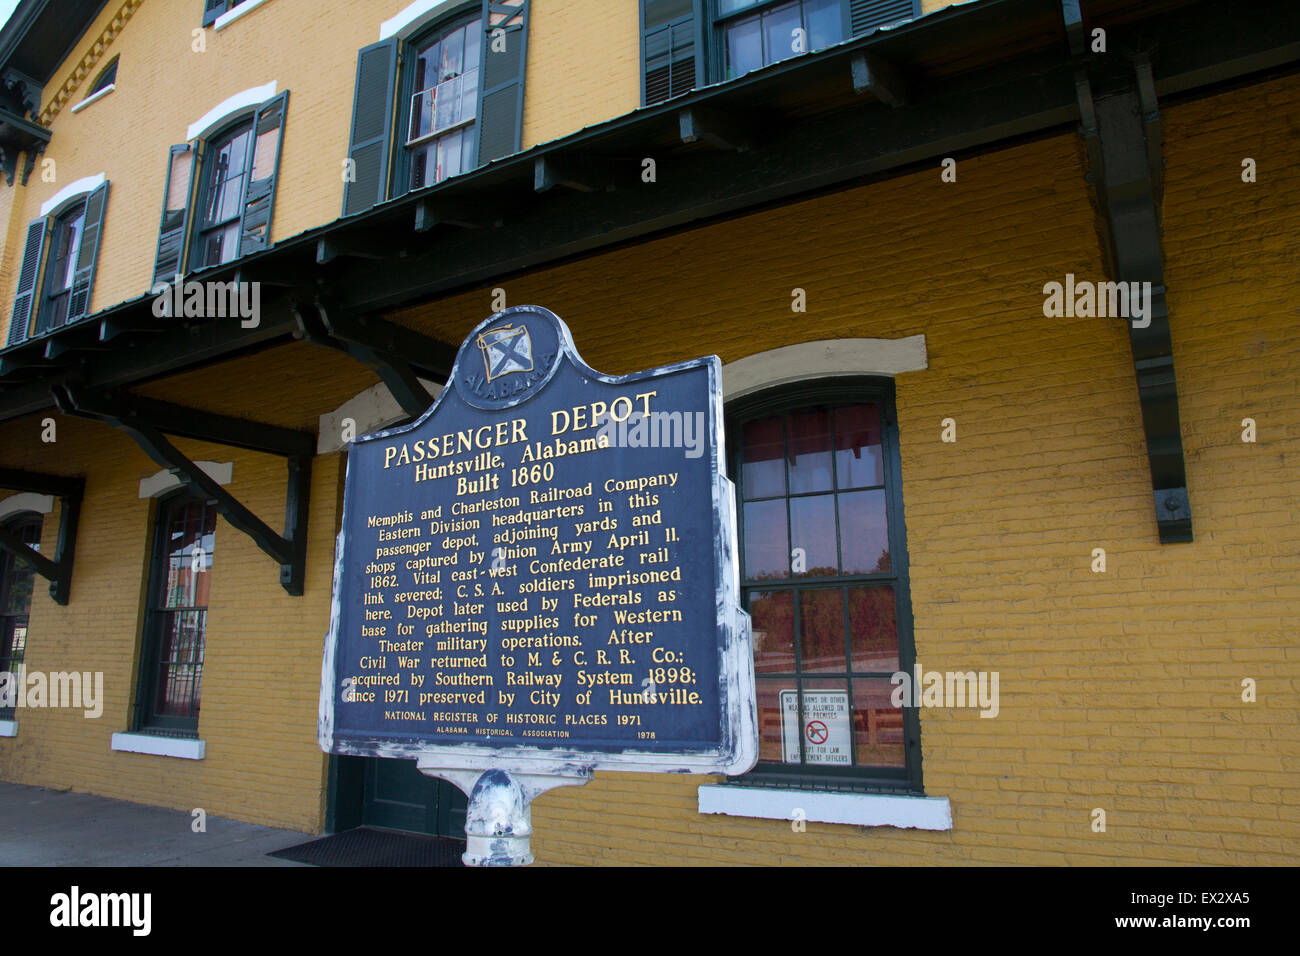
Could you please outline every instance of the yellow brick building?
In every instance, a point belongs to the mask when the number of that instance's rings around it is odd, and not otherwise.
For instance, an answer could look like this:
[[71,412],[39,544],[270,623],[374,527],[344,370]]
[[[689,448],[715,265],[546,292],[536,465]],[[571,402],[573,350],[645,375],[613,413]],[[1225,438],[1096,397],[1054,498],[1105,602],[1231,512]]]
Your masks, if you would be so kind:
[[[813,575],[824,588],[893,589],[895,670],[997,673],[1001,697],[992,720],[973,707],[911,707],[874,764],[865,742],[884,680],[797,670],[787,683],[852,691],[853,773],[782,759],[775,707],[760,694],[760,773],[737,779],[604,772],[534,803],[532,850],[542,864],[1295,864],[1300,825],[1297,604],[1300,406],[1294,238],[1300,227],[1295,151],[1297,13],[1266,1],[1244,27],[1216,4],[1083,2],[1080,18],[1049,0],[902,3],[630,0],[81,2],[75,25],[48,4],[25,0],[0,37],[3,71],[0,302],[0,478],[3,670],[103,672],[102,715],[67,707],[0,708],[0,778],[321,833],[367,823],[457,836],[464,808],[450,787],[369,759],[322,755],[316,741],[318,695],[349,436],[414,417],[446,375],[450,350],[501,305],[539,304],[563,317],[590,366],[615,375],[714,353],[722,360],[731,466],[765,462],[746,428],[766,416],[869,402],[880,409],[889,566],[866,575]],[[261,285],[259,317],[159,315],[154,287],[173,276]],[[1047,286],[1068,281],[1150,283],[1146,317],[1049,312]],[[173,605],[160,596],[161,522],[213,520],[187,580],[207,602]],[[792,564],[774,586],[742,568],[750,601],[810,593]],[[198,658],[160,657],[159,633],[198,633]],[[34,523],[45,568],[33,579],[17,537]],[[770,45],[793,22],[798,50]],[[761,544],[761,523],[743,518],[742,535]],[[201,670],[174,707],[174,683]]]

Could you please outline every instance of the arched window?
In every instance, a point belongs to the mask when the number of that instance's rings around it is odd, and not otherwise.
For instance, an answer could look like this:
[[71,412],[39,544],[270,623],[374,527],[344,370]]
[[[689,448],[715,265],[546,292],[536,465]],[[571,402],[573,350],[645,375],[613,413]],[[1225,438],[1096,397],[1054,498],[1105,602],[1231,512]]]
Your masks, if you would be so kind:
[[[20,680],[28,628],[29,613],[36,579],[35,571],[30,565],[18,560],[8,551],[0,550],[0,673],[11,673],[15,683]],[[38,551],[43,517],[34,513],[23,513],[3,521],[3,528]],[[15,707],[0,707],[0,718],[9,719],[14,717]]]
[[738,503],[743,601],[752,618],[761,761],[745,782],[921,791],[919,726],[914,709],[892,707],[892,674],[912,669],[914,658],[892,379],[833,379],[744,396],[727,406],[727,431]]
[[197,734],[205,649],[206,617],[214,555],[214,539],[217,513],[215,503],[181,490],[160,500],[157,513],[139,687],[136,706],[136,730],[186,735]]

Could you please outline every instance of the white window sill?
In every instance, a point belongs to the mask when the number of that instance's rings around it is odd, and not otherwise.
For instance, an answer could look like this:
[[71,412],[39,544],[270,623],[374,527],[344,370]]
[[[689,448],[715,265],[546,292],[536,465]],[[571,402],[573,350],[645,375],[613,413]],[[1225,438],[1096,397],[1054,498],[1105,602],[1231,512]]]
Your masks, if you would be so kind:
[[887,826],[933,830],[952,830],[950,802],[947,797],[925,797],[712,785],[701,785],[698,790],[699,812],[768,819],[844,824],[860,826]]
[[94,93],[87,97],[79,103],[70,108],[71,113],[76,113],[93,103],[101,99],[115,90],[115,84],[109,84],[109,85]]
[[169,737],[142,733],[113,733],[111,740],[111,749],[115,751],[131,752],[198,760],[204,759],[206,741],[199,739]]
[[234,21],[264,4],[268,0],[245,0],[245,1],[219,17],[213,23],[214,30],[219,31]]
[[18,726],[16,719],[0,720],[0,737],[16,737]]

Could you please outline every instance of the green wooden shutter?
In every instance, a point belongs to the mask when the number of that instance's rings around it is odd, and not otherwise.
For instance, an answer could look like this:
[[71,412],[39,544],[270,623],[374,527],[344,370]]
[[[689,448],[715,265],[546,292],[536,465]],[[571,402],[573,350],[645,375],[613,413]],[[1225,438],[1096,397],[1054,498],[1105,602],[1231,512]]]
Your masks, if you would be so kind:
[[85,317],[89,312],[93,282],[110,184],[105,182],[93,191],[88,198],[85,209],[82,232],[73,277],[66,323],[71,323]]
[[206,27],[210,25],[223,14],[227,11],[227,0],[205,0],[202,21],[202,25]]
[[170,148],[159,237],[152,284],[172,281],[175,275],[184,273],[186,239],[198,146],[194,144],[179,144]]
[[392,159],[392,132],[394,121],[399,43],[395,37],[363,48],[358,53],[354,105],[348,154],[352,176],[345,180],[343,207],[343,216],[360,213],[387,199]]
[[245,193],[240,245],[240,255],[246,255],[266,248],[270,243],[270,231],[287,107],[288,91],[284,91],[260,106],[254,123],[253,148],[250,152],[249,180]]
[[479,136],[477,161],[480,165],[520,151],[529,0],[483,0],[482,9],[484,36],[482,46],[483,67],[481,71],[478,110],[478,124]]
[[852,35],[857,35],[884,24],[915,17],[919,14],[917,0],[850,0],[850,19]]
[[38,290],[42,260],[50,231],[50,218],[43,217],[29,223],[23,256],[21,261],[17,288],[11,317],[7,345],[14,345],[27,339],[34,302]]
[[645,106],[658,103],[693,89],[697,83],[696,29],[697,24],[694,0],[642,0],[642,101]]

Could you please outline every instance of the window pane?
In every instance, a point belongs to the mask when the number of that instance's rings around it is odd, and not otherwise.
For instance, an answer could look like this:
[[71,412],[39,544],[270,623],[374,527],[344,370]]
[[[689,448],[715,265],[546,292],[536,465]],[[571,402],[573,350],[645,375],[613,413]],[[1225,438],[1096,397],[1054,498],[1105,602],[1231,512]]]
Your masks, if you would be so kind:
[[846,672],[844,595],[841,587],[808,589],[800,592],[800,647],[802,671],[807,672]]
[[476,19],[465,27],[465,46],[463,62],[465,74],[476,73],[480,67],[481,51],[481,38],[482,34],[481,21]]
[[[793,687],[793,682],[786,678],[757,678],[756,685],[757,715],[759,734],[759,760],[770,762],[783,762],[782,712],[781,708],[782,692]],[[795,763],[799,759],[796,750]]]
[[441,51],[441,71],[439,79],[443,80],[464,73],[463,61],[465,38],[465,31],[462,27],[448,35],[443,41]]
[[203,662],[206,611],[171,612],[164,615],[155,709],[157,715],[179,717],[197,717],[199,706],[198,684]]
[[798,753],[801,749],[805,766],[815,768],[852,765],[852,744],[848,694],[845,680],[816,679],[801,681],[802,719],[799,714],[799,697],[790,690],[782,694],[783,750],[786,764],[798,762]]
[[805,24],[808,31],[807,50],[817,50],[841,41],[843,37],[841,10],[841,0],[804,0],[804,12]]
[[727,75],[729,79],[763,66],[761,30],[758,16],[730,25],[726,30],[725,43],[727,54]]
[[883,458],[879,408],[875,403],[837,408],[834,413],[835,451],[838,487],[842,490],[850,488],[884,485]]
[[472,124],[463,128],[462,133],[462,144],[461,167],[462,172],[472,170],[474,166],[475,143],[477,134],[476,125]]
[[[762,19],[764,52],[764,63],[772,63],[790,57],[801,51],[795,49],[796,31],[801,28],[799,4],[795,2],[772,10],[763,14]],[[805,39],[804,49],[808,44]]]
[[724,15],[740,11],[755,5],[760,0],[719,0],[719,15]]
[[786,506],[784,498],[770,501],[752,502],[744,504],[745,578],[751,580],[789,578],[789,563]]
[[838,495],[842,559],[841,568],[844,574],[884,573],[890,571],[885,493],[883,489],[846,493]]
[[899,668],[899,656],[894,589],[890,586],[857,586],[848,588],[848,612],[850,647],[852,670],[859,672],[897,672]]
[[749,422],[745,425],[742,440],[742,484],[745,499],[762,498],[785,494],[785,471],[782,420],[778,417]]
[[904,743],[903,710],[892,705],[890,696],[896,688],[887,678],[872,679],[854,679],[853,684],[854,703],[853,728],[855,762],[860,766],[902,768],[906,765]]
[[832,490],[832,462],[830,424],[831,418],[829,410],[817,409],[790,415],[788,427],[789,457],[789,489],[792,494]]
[[839,573],[836,550],[835,496],[830,494],[790,499],[791,534],[790,539],[792,573],[796,576],[821,577],[834,576]]
[[793,591],[752,591],[749,595],[749,613],[751,617],[754,649],[755,672],[768,672],[793,673],[795,669]]

